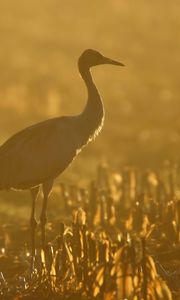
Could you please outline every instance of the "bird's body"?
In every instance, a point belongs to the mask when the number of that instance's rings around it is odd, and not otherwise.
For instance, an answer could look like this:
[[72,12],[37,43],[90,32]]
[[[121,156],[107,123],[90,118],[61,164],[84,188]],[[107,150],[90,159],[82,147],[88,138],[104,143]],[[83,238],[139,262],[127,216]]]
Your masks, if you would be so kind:
[[77,154],[100,130],[102,126],[104,117],[104,111],[103,104],[97,89],[93,81],[90,71],[90,67],[101,64],[105,64],[124,65],[103,56],[97,51],[89,49],[84,52],[80,57],[78,63],[79,71],[86,85],[88,93],[88,99],[85,107],[81,114],[74,116],[65,116],[47,120],[24,129],[13,136],[0,146],[0,189],[27,189],[31,190],[33,202],[31,218],[31,225],[35,224],[34,218],[35,202],[38,193],[39,187],[42,183],[44,195],[43,207],[41,216],[43,243],[45,239],[45,235],[44,231],[47,200],[49,194],[52,188],[53,180],[67,168]]
[[[0,188],[11,189],[9,188],[20,189],[28,189],[41,184],[50,178],[54,178],[66,168],[72,160],[80,146],[78,139],[76,132],[73,128],[75,124],[75,118],[71,117],[62,117],[42,122],[27,128],[14,135],[0,147]],[[70,139],[64,138],[68,136],[72,138]],[[64,141],[62,145],[62,140]]]
[[95,131],[90,136],[85,127],[84,129],[79,116],[64,116],[57,118],[53,118],[26,128],[14,135],[3,144],[0,148],[0,189],[28,189],[41,184],[51,178],[55,178],[64,171],[84,145],[86,145],[91,138],[95,135]]
[[28,189],[41,184],[51,178],[57,177],[70,163],[76,155],[76,154],[87,141],[86,137],[83,138],[78,135],[80,125],[77,117],[69,117],[67,116],[48,120],[37,124],[27,128],[14,135],[0,147],[0,189],[8,189],[12,188],[17,189]]

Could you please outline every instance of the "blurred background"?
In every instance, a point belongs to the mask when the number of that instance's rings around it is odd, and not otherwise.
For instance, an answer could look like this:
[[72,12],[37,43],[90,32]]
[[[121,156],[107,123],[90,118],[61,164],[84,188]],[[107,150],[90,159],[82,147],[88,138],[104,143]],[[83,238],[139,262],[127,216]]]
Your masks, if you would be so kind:
[[93,76],[103,98],[106,112],[105,125],[99,137],[86,148],[61,178],[76,181],[93,176],[97,164],[101,161],[107,161],[112,167],[117,169],[124,164],[137,165],[144,167],[157,167],[166,159],[174,161],[179,160],[180,150],[180,87],[179,83],[180,45],[179,35],[180,29],[180,8],[178,0],[154,1],[137,0],[133,2],[129,0],[86,1],[52,0],[35,1],[13,0],[0,1],[0,143],[4,142],[9,136],[21,129],[39,121],[65,114],[77,114],[83,109],[86,99],[86,90],[77,70],[77,60],[82,51],[87,48],[93,48],[98,50],[108,57],[121,61],[125,64],[127,68],[116,68],[112,66],[101,66],[93,69]]

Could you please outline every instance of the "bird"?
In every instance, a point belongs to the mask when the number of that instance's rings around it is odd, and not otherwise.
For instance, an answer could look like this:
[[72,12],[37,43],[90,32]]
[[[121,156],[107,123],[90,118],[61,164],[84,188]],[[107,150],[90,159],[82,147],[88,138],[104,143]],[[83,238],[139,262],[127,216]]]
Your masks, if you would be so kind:
[[104,107],[100,95],[91,75],[91,67],[105,64],[109,64],[119,66],[125,66],[122,63],[106,57],[99,52],[93,49],[86,49],[80,56],[78,60],[78,68],[80,75],[84,81],[87,89],[87,100],[83,110],[80,114],[53,118],[37,123],[22,130],[12,136],[0,146],[0,190],[6,189],[23,190],[30,190],[32,201],[32,205],[30,221],[31,227],[31,238],[32,256],[35,256],[35,231],[37,224],[35,217],[35,209],[36,201],[40,188],[42,188],[43,196],[42,210],[40,216],[41,236],[42,248],[44,249],[46,242],[45,227],[47,219],[47,202],[54,183],[54,179],[59,175],[70,165],[73,160],[85,145],[96,137],[102,128],[104,120]]

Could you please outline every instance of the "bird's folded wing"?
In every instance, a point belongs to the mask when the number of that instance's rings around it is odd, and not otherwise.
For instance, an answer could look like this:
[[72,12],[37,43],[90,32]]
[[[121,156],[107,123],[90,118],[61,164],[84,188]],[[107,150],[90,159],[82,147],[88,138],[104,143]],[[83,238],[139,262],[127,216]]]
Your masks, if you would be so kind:
[[78,147],[76,141],[76,135],[70,122],[65,118],[61,118],[57,119],[53,119],[27,128],[10,138],[7,142],[0,147],[0,188],[12,187],[18,183],[49,178],[54,178],[64,170],[74,158]]

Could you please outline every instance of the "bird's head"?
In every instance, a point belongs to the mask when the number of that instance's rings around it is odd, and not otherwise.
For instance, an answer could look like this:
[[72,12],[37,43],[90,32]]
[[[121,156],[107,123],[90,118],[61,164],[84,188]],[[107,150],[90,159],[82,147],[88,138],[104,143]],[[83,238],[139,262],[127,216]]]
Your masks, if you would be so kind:
[[78,64],[82,66],[82,65],[88,67],[88,68],[99,65],[104,64],[110,64],[119,66],[123,66],[125,65],[119,62],[106,57],[102,55],[102,54],[95,50],[91,49],[86,49],[81,55],[79,59]]

